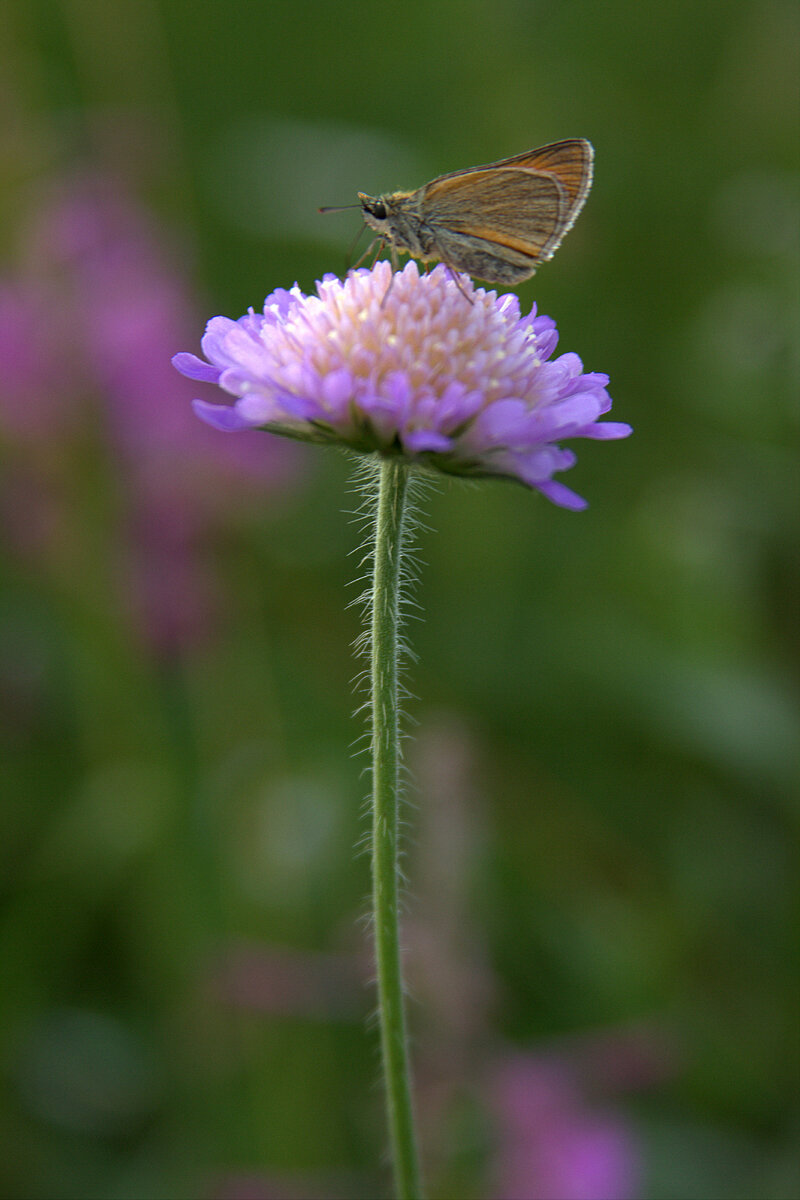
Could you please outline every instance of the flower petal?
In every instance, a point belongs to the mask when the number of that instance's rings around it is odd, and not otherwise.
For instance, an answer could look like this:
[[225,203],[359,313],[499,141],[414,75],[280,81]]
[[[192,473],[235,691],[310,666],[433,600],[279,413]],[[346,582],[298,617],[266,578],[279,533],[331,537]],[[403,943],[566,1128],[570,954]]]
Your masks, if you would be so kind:
[[592,425],[583,430],[582,436],[594,440],[612,440],[626,438],[632,434],[633,428],[629,424],[620,422],[600,422]]
[[214,428],[223,432],[238,432],[253,428],[252,424],[242,419],[235,407],[213,404],[198,399],[193,401],[192,406],[194,411],[199,418]]
[[443,453],[450,449],[453,443],[453,439],[431,430],[415,430],[403,434],[402,440],[405,448],[416,453],[431,452]]
[[172,357],[171,362],[180,373],[191,379],[204,382],[217,383],[220,376],[220,368],[212,365],[202,360],[193,354],[186,352],[180,352]]

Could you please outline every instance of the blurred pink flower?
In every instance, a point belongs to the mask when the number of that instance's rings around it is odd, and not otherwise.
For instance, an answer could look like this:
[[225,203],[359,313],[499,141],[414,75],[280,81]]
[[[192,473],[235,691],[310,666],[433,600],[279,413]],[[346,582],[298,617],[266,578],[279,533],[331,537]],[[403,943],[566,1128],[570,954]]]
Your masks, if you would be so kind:
[[29,205],[28,228],[22,232],[17,266],[0,285],[0,346],[6,375],[0,393],[0,444],[27,446],[24,467],[39,474],[42,487],[54,460],[63,474],[72,438],[88,436],[106,447],[112,465],[109,473],[121,502],[118,574],[124,607],[155,650],[166,652],[197,640],[213,626],[219,588],[203,552],[208,534],[233,513],[251,508],[254,491],[278,494],[298,472],[301,449],[253,434],[224,443],[190,413],[194,386],[177,376],[169,361],[175,345],[189,338],[196,323],[186,273],[151,216],[119,183],[96,171],[58,182],[47,197]]
[[[77,359],[86,388],[92,386],[108,406],[99,419],[106,421],[119,452],[125,454],[150,487],[180,490],[196,502],[208,496],[210,478],[248,490],[256,480],[270,488],[295,469],[297,448],[268,446],[256,434],[220,452],[219,439],[200,427],[187,410],[187,397],[194,394],[192,385],[177,380],[169,362],[176,338],[189,335],[196,324],[185,270],[148,212],[115,181],[99,173],[87,173],[63,182],[36,208],[23,241],[20,284],[37,298],[38,310],[29,303],[26,317],[38,359],[56,358],[63,366]],[[230,498],[229,485],[215,497],[215,504]],[[68,321],[58,319],[59,313],[68,313]]]
[[635,1134],[622,1115],[588,1104],[568,1066],[554,1058],[520,1054],[503,1060],[492,1072],[490,1090],[498,1127],[498,1145],[495,1175],[495,1194],[503,1200],[632,1200],[637,1195],[640,1175],[640,1156]]

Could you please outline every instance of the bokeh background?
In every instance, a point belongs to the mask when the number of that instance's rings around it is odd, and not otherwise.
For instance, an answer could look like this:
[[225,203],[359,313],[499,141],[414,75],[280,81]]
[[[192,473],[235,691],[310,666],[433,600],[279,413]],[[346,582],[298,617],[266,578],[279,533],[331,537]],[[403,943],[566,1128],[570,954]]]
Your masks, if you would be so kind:
[[800,1192],[796,943],[800,465],[798,446],[799,5],[782,1],[497,0],[390,5],[198,0],[20,0],[0,7],[0,708],[0,1071],[0,1192],[11,1200],[250,1200],[386,1196],[389,1190],[370,983],[364,767],[354,689],[360,534],[348,460],[255,434],[226,437],[199,425],[188,406],[201,389],[171,370],[172,353],[196,349],[207,316],[238,316],[272,289],[344,269],[359,213],[319,216],[315,210],[568,136],[588,136],[597,148],[596,183],[576,229],[520,296],[558,320],[562,348],[610,375],[615,417],[636,427],[627,443],[584,443],[566,482],[591,500],[586,514],[567,513],[511,484],[443,484],[427,496],[410,708],[407,951],[418,1100],[430,1193],[445,1200],[783,1200]]

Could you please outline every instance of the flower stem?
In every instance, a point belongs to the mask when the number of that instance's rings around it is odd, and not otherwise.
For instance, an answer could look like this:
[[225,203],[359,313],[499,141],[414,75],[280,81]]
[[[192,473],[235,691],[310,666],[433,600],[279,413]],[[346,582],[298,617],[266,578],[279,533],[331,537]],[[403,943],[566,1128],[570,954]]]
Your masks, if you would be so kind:
[[422,1193],[411,1098],[399,931],[398,813],[400,752],[399,745],[398,657],[399,600],[409,467],[392,459],[382,459],[379,471],[379,488],[376,513],[371,616],[372,809],[372,871],[374,931],[383,1071],[392,1156],[398,1200],[420,1200]]

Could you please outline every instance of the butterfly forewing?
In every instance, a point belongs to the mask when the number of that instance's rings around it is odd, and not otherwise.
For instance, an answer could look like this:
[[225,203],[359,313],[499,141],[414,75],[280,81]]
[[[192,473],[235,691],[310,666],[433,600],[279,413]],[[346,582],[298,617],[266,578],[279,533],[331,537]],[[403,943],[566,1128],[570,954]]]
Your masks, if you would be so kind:
[[566,195],[568,209],[575,208],[570,214],[572,219],[576,217],[591,185],[593,170],[593,151],[590,143],[584,139],[569,139],[536,149],[494,165],[499,166],[514,166],[529,170],[550,174],[558,180]]
[[537,260],[544,253],[558,226],[565,199],[563,191],[556,180],[549,176],[513,167],[475,171],[447,177],[427,186],[421,206],[422,217],[435,225],[441,225],[453,231],[511,247]]
[[572,139],[550,145],[492,164],[446,175],[434,180],[422,190],[420,209],[422,217],[434,225],[509,248],[540,262],[551,256],[580,211],[591,184],[593,151],[590,144],[582,139]]

